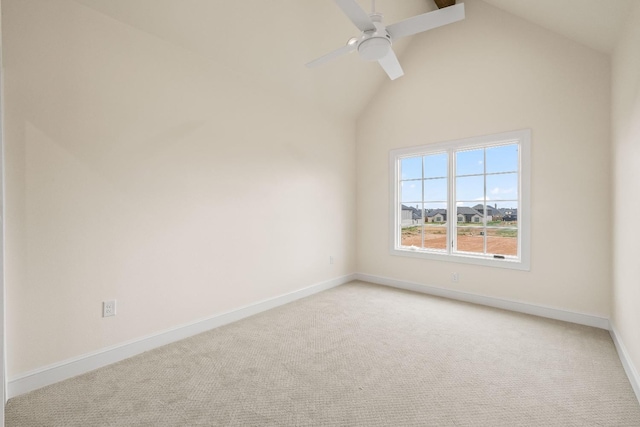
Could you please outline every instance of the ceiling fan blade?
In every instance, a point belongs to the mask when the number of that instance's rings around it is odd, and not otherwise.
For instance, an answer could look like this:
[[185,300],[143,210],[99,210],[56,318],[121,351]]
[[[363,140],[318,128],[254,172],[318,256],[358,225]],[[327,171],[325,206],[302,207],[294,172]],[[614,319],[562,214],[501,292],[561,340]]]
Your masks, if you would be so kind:
[[353,44],[348,44],[340,48],[326,54],[306,64],[307,67],[310,68],[315,67],[331,60],[338,57],[351,52],[356,49],[356,43],[351,43]]
[[335,0],[336,3],[360,31],[372,31],[376,29],[372,21],[369,16],[358,4],[355,0]]
[[460,3],[455,5],[419,15],[393,24],[386,27],[393,40],[394,39],[411,35],[452,23],[464,19],[465,15],[464,8],[464,3]]
[[391,48],[388,53],[382,59],[378,60],[378,62],[387,74],[392,81],[404,75],[403,70],[395,54]]

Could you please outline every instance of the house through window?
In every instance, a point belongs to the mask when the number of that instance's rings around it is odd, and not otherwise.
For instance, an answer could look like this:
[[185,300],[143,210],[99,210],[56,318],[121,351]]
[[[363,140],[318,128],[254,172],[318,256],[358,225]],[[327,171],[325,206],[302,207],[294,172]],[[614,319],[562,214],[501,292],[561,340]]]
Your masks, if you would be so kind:
[[[392,199],[392,254],[403,255],[522,269],[529,269],[529,171],[530,131],[526,130],[391,151]],[[411,207],[415,220],[411,225],[401,219],[407,205]]]

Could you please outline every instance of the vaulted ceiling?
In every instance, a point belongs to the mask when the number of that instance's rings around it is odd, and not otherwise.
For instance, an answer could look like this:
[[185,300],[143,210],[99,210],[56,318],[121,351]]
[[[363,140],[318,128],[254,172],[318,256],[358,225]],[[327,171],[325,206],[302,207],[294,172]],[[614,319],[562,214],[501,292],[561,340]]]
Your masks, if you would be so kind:
[[636,0],[483,0],[494,6],[587,46],[605,53],[610,53],[614,47],[625,19]]
[[[354,53],[314,69],[305,68],[305,63],[345,44],[350,37],[357,35],[358,31],[331,0],[302,1],[298,0],[245,0],[241,1],[221,0],[74,0],[79,3],[119,21],[173,44],[208,58],[221,67],[228,67],[248,82],[272,87],[290,97],[315,106],[326,113],[351,119],[357,117],[378,88],[389,81],[378,64],[361,61]],[[610,52],[616,40],[617,32],[634,0],[466,0],[482,1],[605,53]],[[384,22],[388,24],[422,13],[437,9],[433,0],[376,0],[376,10],[384,13]],[[410,37],[393,43],[401,64],[404,53],[411,41]],[[366,0],[357,0],[365,10],[370,10],[372,4]],[[411,37],[430,37],[428,32]]]

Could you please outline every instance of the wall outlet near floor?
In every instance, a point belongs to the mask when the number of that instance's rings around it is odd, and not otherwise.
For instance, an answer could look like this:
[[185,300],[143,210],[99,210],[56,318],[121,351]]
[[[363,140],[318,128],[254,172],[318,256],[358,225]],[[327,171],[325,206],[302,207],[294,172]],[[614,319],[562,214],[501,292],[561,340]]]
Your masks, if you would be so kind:
[[103,317],[108,317],[117,315],[116,314],[116,300],[112,300],[108,301],[104,301],[103,304]]
[[452,273],[451,276],[451,281],[455,283],[459,282],[459,274],[457,273]]
[[329,264],[332,265],[334,264],[334,260],[335,261],[333,256],[329,256]]

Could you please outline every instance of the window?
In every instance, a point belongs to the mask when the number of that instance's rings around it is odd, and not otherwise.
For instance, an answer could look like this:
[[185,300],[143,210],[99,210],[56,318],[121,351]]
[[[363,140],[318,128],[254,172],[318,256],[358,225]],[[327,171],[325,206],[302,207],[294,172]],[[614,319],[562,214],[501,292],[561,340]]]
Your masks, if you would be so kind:
[[[390,155],[392,199],[391,232],[391,254],[527,270],[529,269],[530,225],[529,187],[530,177],[530,130],[525,130],[395,150]],[[417,219],[411,225],[402,220],[402,211],[408,207],[413,210]]]

